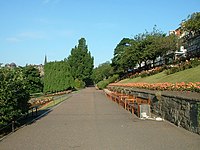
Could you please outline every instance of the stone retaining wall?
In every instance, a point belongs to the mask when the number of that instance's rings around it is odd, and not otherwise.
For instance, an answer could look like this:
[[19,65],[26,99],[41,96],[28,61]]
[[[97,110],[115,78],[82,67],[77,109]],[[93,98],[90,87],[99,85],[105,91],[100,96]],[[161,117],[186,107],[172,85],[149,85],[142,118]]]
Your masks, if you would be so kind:
[[122,93],[124,93],[130,95],[135,95],[138,97],[146,99],[150,98],[151,102],[151,109],[152,113],[156,114],[169,121],[180,127],[182,127],[192,132],[200,134],[200,94],[183,92],[182,93],[162,91],[156,91],[140,89],[124,87],[108,86],[108,89],[112,91],[116,91]]

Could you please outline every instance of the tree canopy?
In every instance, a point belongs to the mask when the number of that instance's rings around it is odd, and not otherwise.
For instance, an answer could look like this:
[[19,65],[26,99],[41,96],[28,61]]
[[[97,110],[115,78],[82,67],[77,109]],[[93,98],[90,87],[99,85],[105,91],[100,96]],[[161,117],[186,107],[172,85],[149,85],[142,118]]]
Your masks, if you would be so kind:
[[34,66],[29,65],[24,67],[23,68],[23,75],[25,80],[24,81],[26,86],[30,93],[36,93],[41,92],[43,91],[43,87],[42,80],[40,76],[39,70],[34,67]]
[[193,13],[193,14],[188,16],[188,18],[180,25],[182,25],[182,29],[185,31],[192,32],[190,31],[199,32],[200,30],[200,12],[195,12],[197,13]]
[[21,115],[21,114],[26,112],[28,109],[28,101],[30,96],[28,90],[24,81],[22,70],[21,68],[16,68],[12,69],[8,68],[0,68],[0,126],[9,122]]
[[137,35],[133,38],[123,38],[120,42],[116,47],[114,51],[114,56],[112,60],[112,67],[113,65],[115,71],[119,73],[126,72],[133,69],[138,66],[141,66],[142,61],[143,62],[145,63],[145,67],[148,67],[147,62],[151,61],[154,65],[154,61],[155,61],[157,57],[161,56],[161,57],[166,55],[167,51],[171,50],[172,51],[178,50],[177,49],[177,39],[175,35],[166,36],[163,32],[158,30],[154,27],[152,32],[145,32]]
[[88,48],[86,44],[86,40],[83,38],[81,38],[78,42],[78,46],[76,46],[71,50],[71,54],[68,58],[67,62],[69,63],[71,69],[71,73],[75,81],[75,79],[78,79],[80,81],[84,81],[86,85],[92,84],[91,76],[94,65],[93,66],[94,59],[91,55],[91,54],[88,50]]
[[114,71],[113,73],[113,69],[109,61],[108,61],[104,63],[99,65],[98,67],[94,68],[92,75],[92,80],[93,78],[94,83],[97,83],[102,80],[107,79],[112,75],[113,75]]

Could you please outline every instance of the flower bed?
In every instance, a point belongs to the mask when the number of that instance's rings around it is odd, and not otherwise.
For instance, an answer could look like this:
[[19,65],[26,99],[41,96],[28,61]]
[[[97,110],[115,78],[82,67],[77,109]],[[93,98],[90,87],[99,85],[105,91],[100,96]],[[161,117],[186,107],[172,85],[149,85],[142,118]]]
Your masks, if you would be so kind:
[[136,72],[135,74],[131,75],[129,75],[131,79],[132,78],[143,77],[141,78],[149,76],[162,72],[165,68],[165,66],[163,67],[158,67],[148,70],[144,70],[141,72],[140,73]]
[[72,92],[72,90],[66,90],[68,91],[63,91],[55,93],[49,94],[46,96],[56,96],[61,95],[68,94]]
[[186,82],[177,83],[170,83],[166,82],[164,83],[113,83],[108,85],[110,86],[114,86],[129,87],[142,88],[152,90],[158,90],[162,91],[166,90],[171,91],[187,91],[196,92],[200,93],[200,82],[191,83],[193,82],[185,83]]
[[29,100],[30,105],[32,106],[39,105],[43,105],[52,101],[53,99],[53,97],[42,97],[38,98],[33,98]]
[[185,60],[187,61],[174,65],[170,65],[166,71],[164,72],[168,75],[181,71],[191,68],[198,67],[196,66],[200,65],[200,59],[198,58],[194,58],[196,59],[193,59],[189,61]]
[[154,75],[161,72],[165,70],[165,74],[169,75],[177,72],[185,70],[191,68],[198,67],[196,66],[200,65],[200,58],[196,58],[192,59],[190,61],[186,60],[185,62],[177,63],[177,61],[175,65],[170,65],[166,66],[166,65],[158,67],[153,68],[149,70],[144,70],[140,72],[137,72],[133,74],[128,74],[129,78],[134,78],[141,77],[141,78],[149,76]]

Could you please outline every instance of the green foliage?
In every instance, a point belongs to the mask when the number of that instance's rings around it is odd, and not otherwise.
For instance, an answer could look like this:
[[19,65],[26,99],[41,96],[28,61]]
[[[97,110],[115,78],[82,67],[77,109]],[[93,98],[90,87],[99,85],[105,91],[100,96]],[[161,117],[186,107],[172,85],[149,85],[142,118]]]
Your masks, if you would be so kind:
[[192,31],[196,32],[200,31],[200,12],[195,12],[197,13],[193,13],[192,15],[189,15],[186,21],[182,23],[182,29],[185,31],[191,32]]
[[97,83],[97,87],[101,90],[105,88],[107,88],[105,87],[109,84],[108,80],[105,80],[101,81]]
[[25,113],[28,109],[28,101],[30,97],[30,96],[24,82],[23,74],[21,68],[10,69],[8,68],[0,68],[0,126],[9,122],[18,117],[23,113]]
[[114,71],[118,73],[124,72],[128,72],[128,70],[132,70],[136,67],[141,66],[141,62],[145,62],[145,66],[147,70],[148,68],[148,64],[146,63],[151,61],[155,62],[156,58],[160,56],[165,56],[168,50],[174,51],[177,50],[177,37],[173,35],[167,36],[163,32],[158,30],[154,27],[152,32],[147,32],[140,34],[136,35],[133,39],[123,38],[117,46],[114,51],[114,56],[112,60],[112,66],[114,67]]
[[132,47],[135,47],[135,41],[132,39],[127,38],[123,38],[117,46],[114,51],[114,56],[112,60],[112,65],[114,69],[115,72],[120,73],[126,71],[131,67],[135,65],[136,65],[137,56],[139,56],[138,51],[137,51]]
[[197,59],[194,59],[189,62],[188,61],[180,63],[176,65],[172,66],[164,72],[168,75],[181,71],[191,68],[193,68],[199,65],[200,65],[200,60],[196,58]]
[[[200,102],[198,102],[197,105],[197,110],[198,116],[197,114],[198,118],[198,126],[200,129]],[[199,132],[200,132],[200,131],[199,130]]]
[[39,70],[37,69],[33,66],[30,65],[23,68],[23,75],[25,80],[24,81],[27,88],[30,94],[31,93],[37,93],[42,92],[43,88],[42,80],[40,76]]
[[74,80],[71,74],[71,69],[67,61],[60,61],[58,62],[50,62],[45,64],[44,69],[44,74],[45,72],[44,79],[44,92],[47,93],[49,92],[50,93],[62,91],[66,90],[74,86]]
[[88,50],[86,43],[86,40],[83,38],[82,37],[79,41],[78,46],[76,46],[71,50],[71,54],[68,58],[67,62],[68,62],[71,68],[71,73],[74,79],[79,79],[80,81],[84,81],[86,85],[88,85],[92,84],[91,77],[92,72],[93,68],[93,63],[94,59],[93,58]]
[[113,75],[113,76],[108,78],[109,83],[112,83],[116,81],[117,79],[118,81],[119,76],[120,75],[117,74]]
[[98,83],[98,82],[103,80],[106,79],[113,74],[113,68],[110,64],[110,62],[106,62],[104,63],[99,65],[98,67],[94,69],[92,74],[92,78],[94,82],[94,83]]
[[116,81],[117,79],[118,81],[119,76],[119,75],[117,74],[113,75],[114,76],[107,78],[109,79],[103,80],[97,83],[97,87],[100,89],[102,89],[106,88],[107,85]]
[[93,84],[91,77],[92,72],[93,68],[93,58],[88,50],[86,43],[86,40],[82,37],[79,41],[78,46],[76,46],[71,50],[71,54],[68,58],[63,61],[46,63],[44,67],[44,74],[45,72],[44,79],[44,92],[46,93],[50,93],[62,91],[66,90],[70,88],[82,88],[86,86],[84,85],[88,85]]
[[[139,77],[139,76],[143,78],[149,76],[154,75],[163,71],[165,67],[158,67],[154,68],[150,70],[145,70],[140,73],[136,76],[134,77]],[[133,76],[134,76],[134,75],[133,74]]]
[[85,88],[85,82],[81,81],[83,80],[75,79],[74,83],[74,87],[77,89]]

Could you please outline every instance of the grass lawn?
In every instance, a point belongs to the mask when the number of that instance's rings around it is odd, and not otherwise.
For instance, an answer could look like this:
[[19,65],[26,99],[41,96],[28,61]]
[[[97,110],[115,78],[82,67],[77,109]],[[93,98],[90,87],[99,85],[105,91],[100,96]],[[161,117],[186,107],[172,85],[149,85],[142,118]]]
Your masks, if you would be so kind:
[[40,92],[41,93],[34,93],[30,95],[32,96],[30,97],[35,98],[39,97],[44,96],[44,93]]
[[194,68],[193,68],[178,72],[173,74],[167,75],[164,73],[165,71],[162,72],[154,75],[142,78],[140,77],[135,78],[131,79],[125,79],[119,82],[122,83],[138,82],[153,83],[159,83],[168,82],[172,83],[181,82],[187,82],[185,83],[192,82],[200,82],[200,65]]
[[64,101],[70,97],[70,95],[68,94],[61,96],[58,98],[57,98],[43,106],[43,107],[40,108],[40,110],[48,109],[53,107]]

